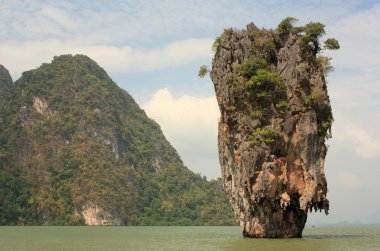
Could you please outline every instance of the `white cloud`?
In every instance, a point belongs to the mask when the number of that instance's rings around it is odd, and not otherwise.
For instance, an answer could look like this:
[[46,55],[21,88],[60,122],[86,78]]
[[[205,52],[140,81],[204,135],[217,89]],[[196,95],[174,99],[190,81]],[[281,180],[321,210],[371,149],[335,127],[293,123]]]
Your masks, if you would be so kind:
[[349,139],[352,143],[354,147],[355,153],[359,156],[363,158],[373,158],[377,157],[380,153],[380,143],[375,139],[368,134],[368,133],[361,129],[350,129],[346,131],[346,134]]
[[378,123],[380,123],[380,113],[377,113],[375,116],[377,120]]
[[341,110],[345,110],[350,113],[359,113],[358,115],[365,113],[371,113],[372,115],[378,111],[380,106],[380,99],[378,98],[380,95],[380,79],[378,74],[372,73],[362,73],[359,68],[349,73],[340,70],[339,66],[336,66],[338,76],[334,77],[328,84],[329,92],[333,103],[333,107]]
[[365,159],[372,159],[377,158],[380,154],[380,139],[375,130],[377,129],[377,123],[374,124],[374,128],[372,124],[364,126],[358,124],[355,119],[355,116],[351,116],[350,114],[343,114],[338,111],[335,114],[335,121],[333,125],[333,139],[337,139],[339,141],[333,141],[333,145],[340,144],[353,151],[359,157]]
[[55,24],[55,27],[62,27],[66,29],[73,30],[77,30],[79,26],[80,27],[81,27],[80,23],[77,22],[77,18],[65,11],[60,8],[48,5],[48,6],[43,7],[40,12],[40,14],[46,18],[46,21],[50,21],[48,22],[51,23]]
[[348,148],[352,151],[361,159],[373,159],[380,155],[380,135],[378,131],[379,119],[376,117],[379,113],[380,102],[379,98],[380,92],[380,78],[378,72],[380,65],[380,48],[377,44],[380,39],[380,26],[377,25],[380,21],[380,5],[378,4],[367,10],[353,13],[342,18],[334,25],[328,29],[328,35],[337,38],[341,45],[341,49],[336,52],[327,53],[334,58],[333,63],[336,69],[329,82],[329,92],[332,103],[335,120],[333,128],[334,138],[339,141],[332,141],[332,148],[335,144]]
[[362,186],[362,182],[361,181],[358,177],[351,173],[347,172],[339,172],[337,176],[337,181],[340,186],[344,189],[357,189],[361,187]]
[[[100,41],[107,44],[117,44],[121,41],[127,42],[134,41],[136,45],[147,44],[151,47],[158,42],[167,42],[167,37],[176,37],[181,40],[197,34],[203,34],[211,29],[217,29],[220,33],[224,27],[221,21],[230,25],[238,21],[246,23],[247,17],[251,15],[247,5],[242,3],[238,5],[229,2],[193,0],[189,1],[175,1],[171,0],[153,1],[112,1],[112,3],[105,2],[72,1],[50,1],[46,0],[34,1],[27,1],[14,0],[1,2],[0,14],[0,40],[12,41],[43,40],[52,38],[70,40],[81,40],[96,44]],[[229,11],[234,6],[234,12]],[[220,19],[221,15],[225,18]],[[3,26],[1,24],[8,24]]]
[[8,68],[13,76],[19,76],[21,72],[34,68],[40,65],[44,62],[50,62],[54,56],[62,54],[85,54],[103,66],[107,71],[114,72],[122,72],[134,70],[141,71],[149,71],[178,66],[197,60],[211,57],[211,49],[212,40],[208,39],[190,39],[186,40],[173,42],[161,48],[156,48],[149,50],[138,50],[128,46],[120,47],[103,45],[93,46],[79,46],[69,42],[65,42],[58,40],[40,41],[0,44],[0,58],[7,61],[1,63]]
[[376,72],[380,66],[380,48],[378,45],[378,41],[380,41],[380,26],[378,25],[380,21],[380,4],[376,4],[373,8],[361,12],[357,12],[338,21],[335,25],[330,28],[328,33],[340,40],[341,48],[338,52],[334,53],[334,63],[339,67],[344,67],[352,69],[359,69],[363,72]]
[[226,27],[233,27],[242,28],[251,21],[256,22],[258,26],[274,27],[280,22],[281,18],[289,15],[296,16],[305,21],[312,19],[326,23],[350,12],[359,0],[331,1],[326,0],[316,1],[278,2],[277,0],[267,1],[258,0],[252,1],[227,1],[213,0],[205,1],[201,0],[179,1],[172,0],[150,1],[137,1],[133,0],[115,1],[87,1],[83,0],[69,1],[51,1],[47,0],[31,1],[14,0],[10,1],[1,1],[0,16],[0,41],[18,41],[55,39],[74,40],[81,40],[93,44],[103,43],[107,44],[120,45],[120,41],[127,45],[134,41],[133,46],[151,46],[157,43],[168,42],[167,38],[182,40],[191,37],[204,37],[215,36]]
[[377,24],[380,23],[380,3],[371,8],[360,12],[356,12],[341,19],[335,24],[328,29],[328,35],[337,38],[342,46],[339,51],[327,53],[333,57],[333,64],[336,70],[331,79],[329,85],[329,89],[334,106],[335,107],[350,113],[357,113],[359,116],[364,113],[369,113],[373,114],[379,111],[380,103],[379,97],[380,93],[380,78],[378,72],[380,65],[380,47],[377,45],[380,40],[380,26]]
[[129,47],[118,48],[112,47],[99,46],[82,49],[84,51],[89,55],[93,55],[94,58],[104,61],[105,65],[110,67],[113,71],[122,71],[128,69],[135,69],[145,71],[167,68],[167,67],[178,66],[182,65],[186,63],[200,59],[210,58],[212,53],[210,49],[213,41],[210,39],[190,39],[186,40],[174,42],[162,48],[157,48],[145,51],[135,50]]
[[157,91],[147,103],[142,106],[148,115],[159,123],[165,135],[178,151],[186,164],[195,172],[200,172],[210,178],[215,178],[220,176],[219,165],[217,158],[217,130],[218,118],[220,113],[217,104],[215,96],[203,98],[199,98],[185,95],[178,98],[173,97],[173,94],[167,89],[162,89]]

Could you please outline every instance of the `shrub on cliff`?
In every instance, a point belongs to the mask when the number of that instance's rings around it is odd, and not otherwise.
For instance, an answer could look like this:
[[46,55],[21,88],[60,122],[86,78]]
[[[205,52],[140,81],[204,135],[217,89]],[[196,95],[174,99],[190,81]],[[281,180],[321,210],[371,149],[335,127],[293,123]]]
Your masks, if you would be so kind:
[[265,69],[258,69],[255,75],[250,78],[247,83],[248,87],[252,89],[255,89],[260,88],[265,86],[270,87],[275,85],[281,82],[282,78],[280,74],[276,72],[267,70]]
[[274,142],[276,137],[278,136],[278,132],[271,128],[256,128],[254,132],[251,134],[249,142],[250,145],[259,145],[262,143],[270,143]]
[[202,78],[206,76],[209,71],[206,65],[202,65],[204,66],[201,66],[198,72],[198,76]]
[[340,48],[339,42],[334,38],[329,38],[324,41],[324,46],[321,46],[320,42],[320,38],[325,34],[325,28],[324,30],[325,25],[318,22],[311,22],[301,27],[294,27],[294,23],[298,21],[298,19],[291,17],[287,17],[281,21],[276,30],[281,34],[290,34],[288,33],[301,34],[300,43],[301,48],[304,50],[311,48],[314,55],[318,53],[323,49],[336,50]]
[[215,40],[212,46],[212,51],[216,52],[218,49],[221,42],[225,36],[226,36],[224,32],[222,32]]
[[303,29],[304,35],[301,37],[300,42],[301,47],[305,49],[308,47],[311,47],[314,54],[316,54],[321,50],[321,46],[319,40],[325,33],[324,27],[326,26],[318,22],[311,22],[307,24],[303,27]]
[[334,38],[328,38],[328,39],[324,41],[324,46],[322,47],[320,43],[320,39],[325,33],[324,25],[318,22],[311,22],[307,24],[303,27],[303,29],[304,35],[301,37],[300,42],[301,48],[305,49],[309,47],[311,47],[312,51],[315,55],[321,51],[323,49],[336,50],[340,48],[339,41]]
[[281,21],[277,28],[278,31],[283,34],[290,33],[294,27],[293,28],[294,23],[298,21],[299,20],[293,17],[287,17]]
[[265,59],[258,57],[253,57],[242,63],[238,68],[238,73],[244,77],[248,79],[256,75],[257,71],[261,69],[264,69],[268,67],[268,63]]
[[340,45],[338,41],[334,38],[329,38],[324,41],[324,47],[325,49],[334,50],[340,49]]

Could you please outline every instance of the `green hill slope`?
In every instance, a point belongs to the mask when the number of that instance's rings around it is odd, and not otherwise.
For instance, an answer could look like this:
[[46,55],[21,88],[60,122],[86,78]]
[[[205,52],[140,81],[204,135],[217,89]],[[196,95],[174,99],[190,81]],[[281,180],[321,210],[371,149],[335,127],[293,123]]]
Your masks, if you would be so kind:
[[5,94],[0,103],[0,224],[73,225],[79,224],[102,225],[106,224],[119,225],[187,225],[234,224],[233,215],[219,181],[209,182],[187,169],[183,164],[176,151],[165,138],[158,124],[148,118],[127,92],[120,88],[112,81],[104,70],[88,57],[81,55],[66,55],[57,57],[49,64],[44,64],[37,69],[25,72]]

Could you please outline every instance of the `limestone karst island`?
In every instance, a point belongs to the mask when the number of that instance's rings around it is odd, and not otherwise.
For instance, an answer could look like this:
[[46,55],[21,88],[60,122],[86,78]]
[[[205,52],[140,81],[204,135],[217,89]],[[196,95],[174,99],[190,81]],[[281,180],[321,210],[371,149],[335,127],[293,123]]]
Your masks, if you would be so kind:
[[[331,70],[330,59],[319,54],[323,49],[339,49],[339,42],[331,37],[322,44],[319,40],[324,33],[324,25],[319,23],[309,23],[302,27],[294,27],[295,18],[289,17],[281,22],[276,30],[259,29],[252,23],[248,24],[246,30],[226,29],[216,40],[213,47],[215,51],[210,75],[215,87],[216,96],[221,114],[219,125],[219,156],[221,167],[223,186],[242,228],[244,236],[264,238],[293,237],[301,237],[309,210],[324,210],[327,215],[329,208],[329,202],[326,197],[327,191],[327,184],[324,172],[324,161],[327,150],[324,139],[331,137],[331,124],[333,120],[325,78],[326,74]],[[200,76],[207,74],[207,67],[201,67]]]
[[212,67],[202,66],[199,73],[203,76],[209,73],[215,88],[217,102],[221,113],[219,125],[218,145],[222,179],[210,181],[191,171],[184,165],[177,152],[167,140],[156,122],[149,118],[128,93],[119,87],[96,62],[84,55],[61,55],[35,69],[24,72],[14,83],[6,67],[7,62],[0,62],[0,84],[0,225],[235,225],[239,222],[245,237],[278,238],[301,237],[309,210],[329,210],[324,162],[327,151],[325,140],[331,136],[332,113],[325,78],[332,69],[330,58],[320,55],[325,49],[339,49],[339,42],[331,37],[321,42],[321,37],[325,34],[324,25],[312,22],[300,27],[295,26],[296,19],[287,17],[273,30],[259,29],[252,22],[243,30],[228,28],[214,41]]

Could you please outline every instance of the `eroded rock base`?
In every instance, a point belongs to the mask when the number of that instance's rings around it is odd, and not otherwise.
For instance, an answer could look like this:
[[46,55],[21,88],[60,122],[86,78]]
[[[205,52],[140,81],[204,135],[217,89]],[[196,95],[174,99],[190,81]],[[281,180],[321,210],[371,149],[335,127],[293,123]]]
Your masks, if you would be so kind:
[[265,213],[263,209],[259,209],[256,215],[251,218],[251,222],[243,223],[242,229],[243,229],[243,237],[260,238],[298,238],[302,237],[302,232],[306,222],[307,217],[306,213],[299,210],[293,209],[289,207],[286,211],[280,210],[273,213],[269,212]]

